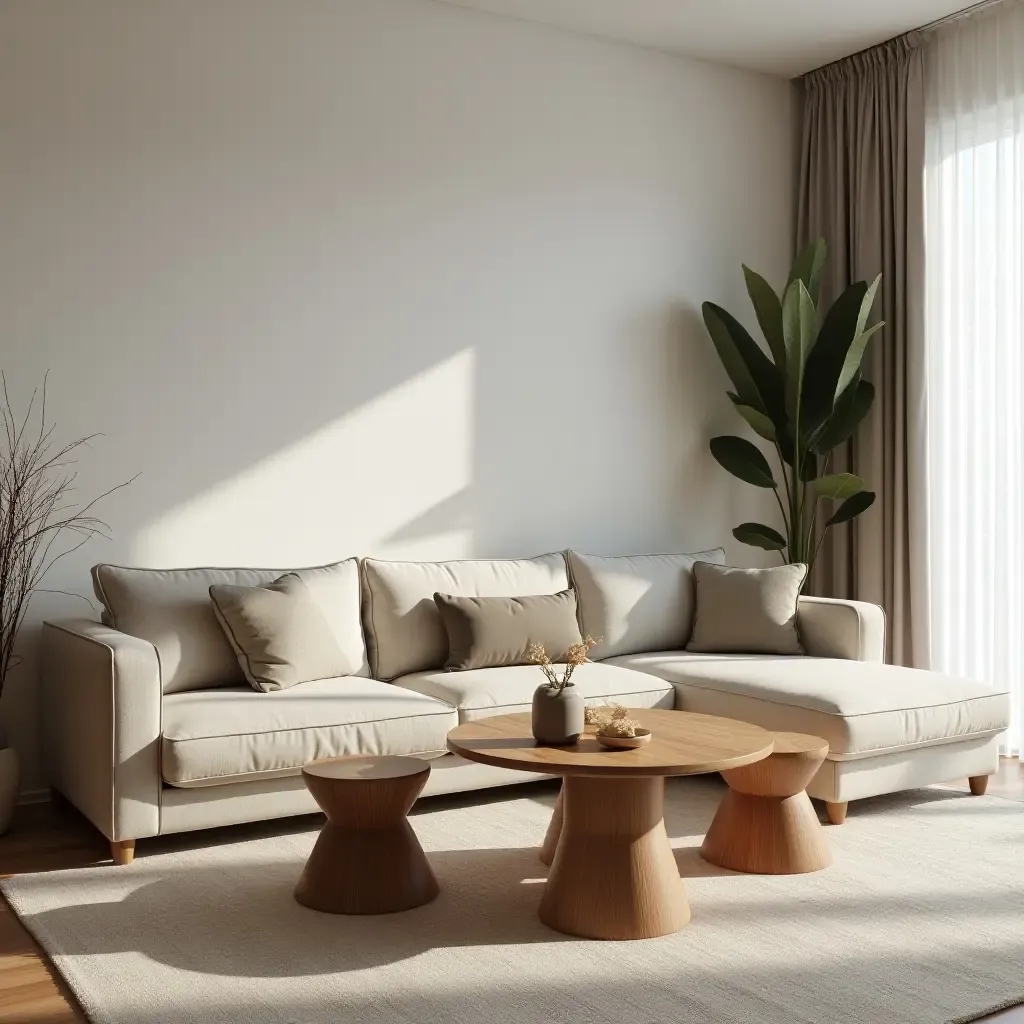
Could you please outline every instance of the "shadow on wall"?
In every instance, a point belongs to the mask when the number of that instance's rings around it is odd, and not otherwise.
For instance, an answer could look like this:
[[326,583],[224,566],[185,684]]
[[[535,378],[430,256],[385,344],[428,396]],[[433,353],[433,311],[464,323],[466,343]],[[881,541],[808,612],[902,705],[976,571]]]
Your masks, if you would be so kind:
[[[719,516],[704,445],[689,416],[704,400],[700,328],[694,315],[662,312],[639,318],[610,339],[563,338],[463,348],[420,370],[415,345],[385,360],[376,345],[373,359],[335,367],[329,362],[315,378],[328,390],[321,407],[329,408],[376,383],[375,366],[413,366],[412,376],[352,406],[344,415],[285,444],[281,442],[318,408],[311,387],[258,404],[251,412],[222,420],[215,401],[206,406],[208,424],[191,423],[192,445],[170,447],[154,460],[163,470],[138,498],[160,513],[135,528],[129,560],[140,565],[225,564],[310,565],[355,553],[418,558],[526,555],[550,548],[593,545],[605,549],[684,542],[687,533],[716,534]],[[201,436],[220,439],[204,447]]]

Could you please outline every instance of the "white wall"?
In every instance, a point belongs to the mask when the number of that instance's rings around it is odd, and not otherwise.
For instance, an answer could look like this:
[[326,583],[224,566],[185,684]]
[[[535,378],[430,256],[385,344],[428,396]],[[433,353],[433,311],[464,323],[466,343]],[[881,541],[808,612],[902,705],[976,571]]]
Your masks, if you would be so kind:
[[[139,481],[104,505],[115,540],[94,543],[56,570],[49,586],[88,594],[87,565],[100,560],[156,565],[318,563],[357,553],[417,557],[527,554],[568,546],[603,552],[702,548],[730,538],[730,527],[764,508],[750,488],[728,482],[706,453],[708,435],[737,424],[724,396],[726,382],[698,318],[703,298],[744,307],[741,260],[781,276],[790,256],[793,169],[788,83],[421,0],[8,0],[0,8],[0,363],[19,402],[50,368],[50,406],[64,436],[105,431],[82,468],[82,492],[101,490],[141,470]],[[43,785],[35,736],[35,675],[31,660],[5,693],[3,716],[26,760],[28,789]],[[86,608],[69,597],[42,596],[32,617],[78,614]],[[750,550],[731,545],[733,559],[751,561]]]

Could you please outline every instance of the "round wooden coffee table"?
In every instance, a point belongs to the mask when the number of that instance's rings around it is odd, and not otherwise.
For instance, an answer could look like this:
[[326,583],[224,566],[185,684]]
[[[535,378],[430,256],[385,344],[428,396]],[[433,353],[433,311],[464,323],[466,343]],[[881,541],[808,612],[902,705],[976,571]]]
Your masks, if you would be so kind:
[[590,938],[631,940],[674,933],[690,919],[689,907],[663,821],[664,777],[704,773],[742,766],[769,756],[773,748],[772,734],[756,726],[727,719],[675,711],[630,709],[629,714],[654,733],[651,742],[634,750],[607,750],[596,741],[592,725],[574,746],[540,747],[532,737],[530,713],[490,717],[462,725],[448,733],[448,749],[468,759],[507,768],[562,776],[562,823],[556,843],[552,838],[554,819],[546,843],[557,845],[538,913],[543,922],[557,931]]
[[828,743],[820,737],[795,733],[775,733],[775,747],[770,757],[754,764],[723,771],[722,775],[729,786],[704,840],[701,852],[705,860],[736,871],[765,874],[791,874],[817,871],[829,865],[832,858],[824,832],[805,789],[821,766],[828,752]]
[[343,914],[378,914],[406,910],[432,901],[439,893],[438,885],[424,853],[406,817],[431,773],[429,762],[418,758],[394,756],[368,757],[329,758],[305,765],[302,772],[306,786],[328,817],[295,888],[297,902],[316,910]]

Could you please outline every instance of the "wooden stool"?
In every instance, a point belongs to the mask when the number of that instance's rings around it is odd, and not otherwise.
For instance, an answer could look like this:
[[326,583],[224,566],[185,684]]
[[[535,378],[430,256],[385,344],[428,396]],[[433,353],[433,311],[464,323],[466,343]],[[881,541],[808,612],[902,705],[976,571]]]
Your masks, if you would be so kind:
[[295,889],[295,900],[312,909],[329,913],[378,914],[406,910],[428,903],[439,894],[437,882],[416,836],[406,817],[429,777],[430,763],[413,757],[385,756],[381,757],[343,757],[313,762],[303,767],[304,782],[328,819],[316,842]]
[[768,758],[749,765],[721,772],[729,787],[703,842],[701,855],[710,862],[736,871],[765,874],[790,874],[817,871],[829,865],[832,858],[824,832],[805,790],[827,756],[828,744],[819,737],[795,733],[776,733],[774,751]]

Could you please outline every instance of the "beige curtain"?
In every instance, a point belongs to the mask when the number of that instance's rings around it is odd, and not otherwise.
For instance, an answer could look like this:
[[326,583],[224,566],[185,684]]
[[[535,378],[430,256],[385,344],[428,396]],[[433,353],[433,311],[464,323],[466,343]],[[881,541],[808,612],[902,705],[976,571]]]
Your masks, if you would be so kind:
[[829,258],[822,290],[823,301],[831,302],[850,283],[883,274],[875,313],[886,321],[886,327],[870,344],[864,376],[876,386],[876,400],[869,418],[834,465],[835,472],[847,468],[862,476],[878,495],[875,506],[853,524],[832,529],[816,564],[812,587],[817,594],[870,601],[883,605],[888,617],[888,655],[895,663],[926,665],[928,648],[924,471],[923,252],[924,85],[921,37],[914,33],[805,75],[800,187],[798,199],[798,242],[801,247],[820,235],[828,242]]

